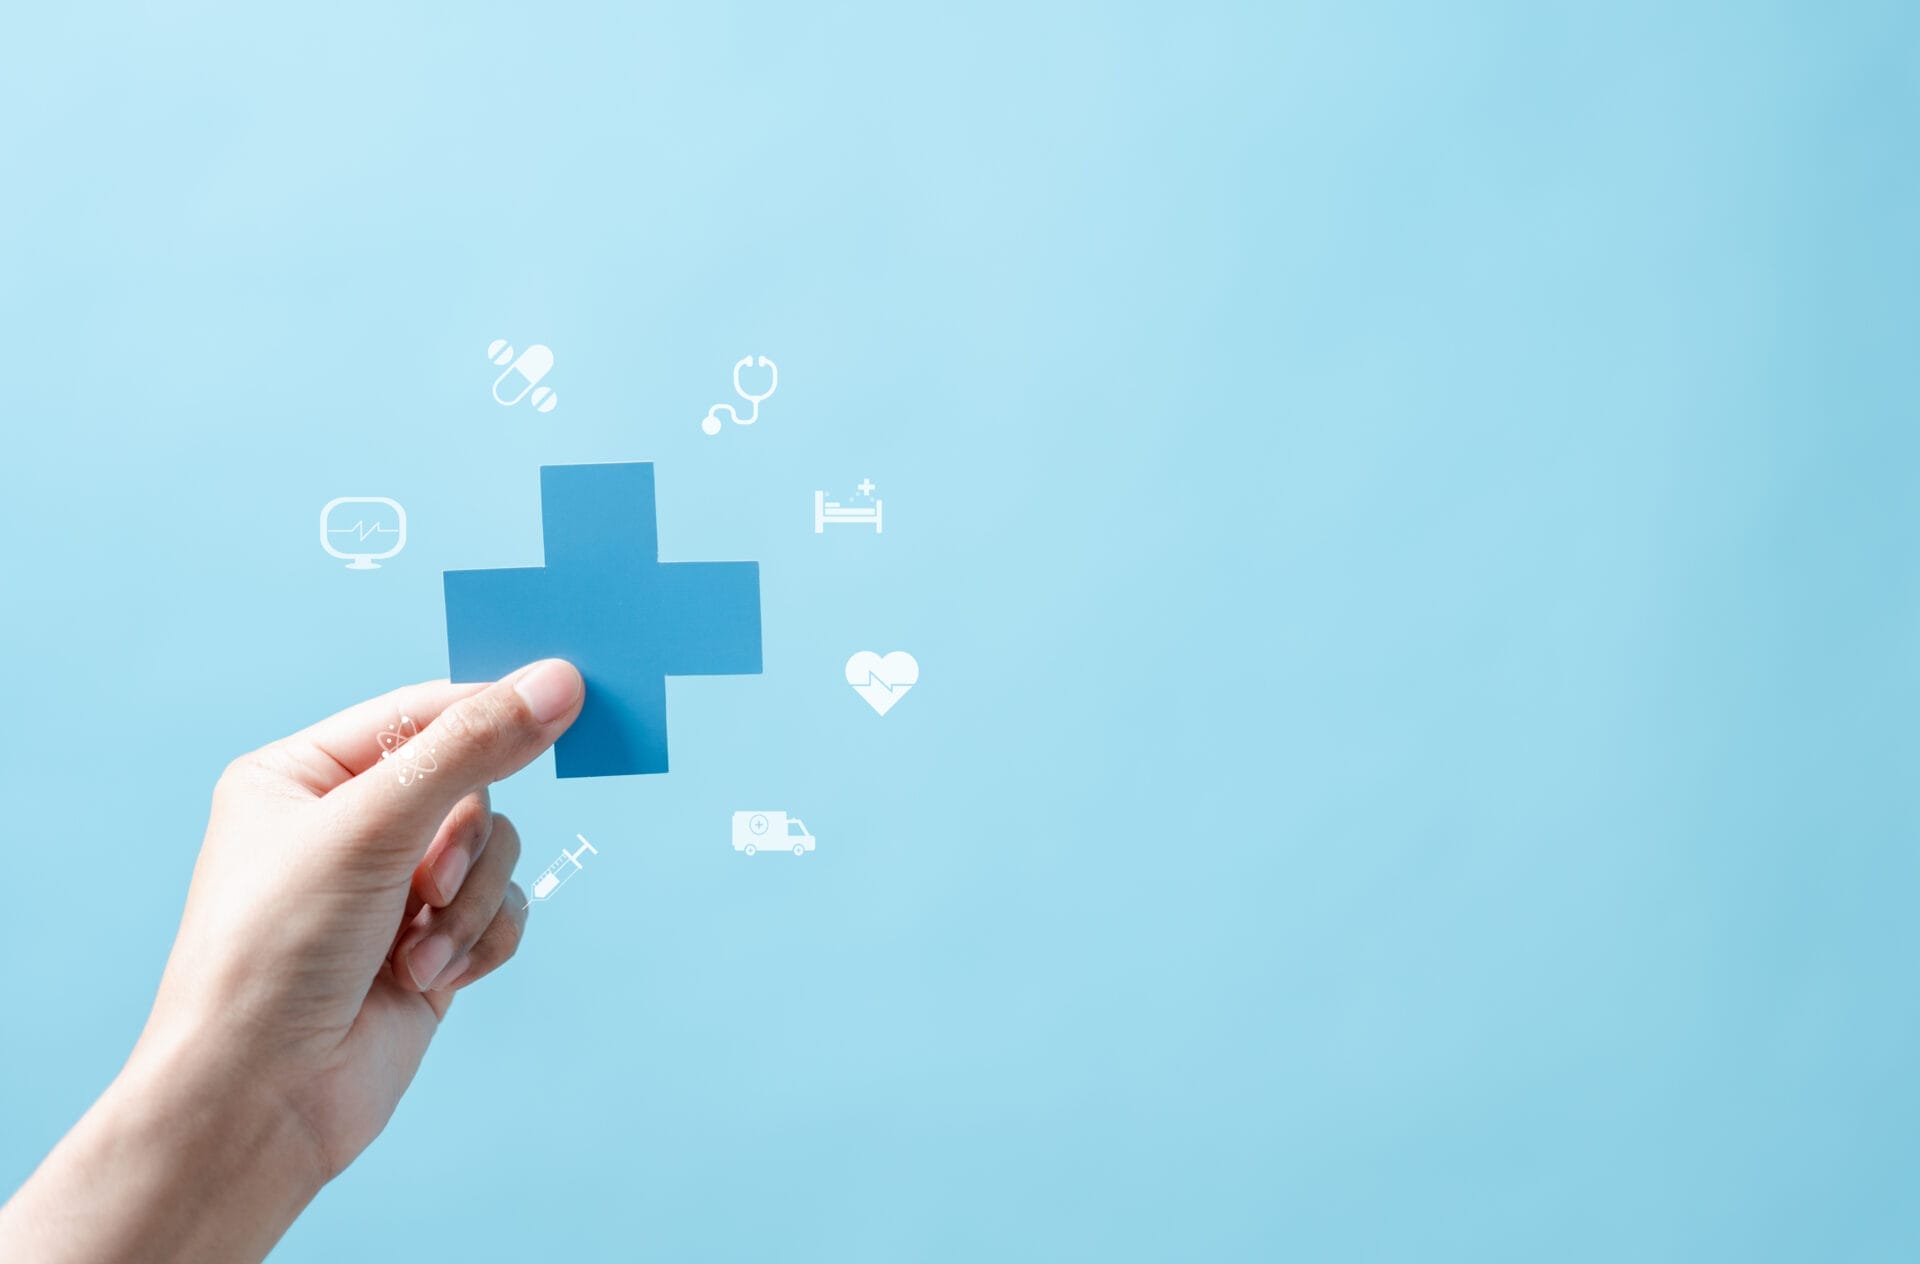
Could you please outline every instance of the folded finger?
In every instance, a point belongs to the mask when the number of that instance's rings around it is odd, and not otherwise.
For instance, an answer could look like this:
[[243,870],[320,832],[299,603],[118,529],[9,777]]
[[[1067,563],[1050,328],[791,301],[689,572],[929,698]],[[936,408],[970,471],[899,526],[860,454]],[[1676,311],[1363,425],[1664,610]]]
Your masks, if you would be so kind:
[[420,991],[433,990],[448,973],[448,969],[471,951],[492,923],[507,893],[512,870],[520,857],[521,845],[517,830],[505,816],[493,817],[488,844],[450,902],[444,907],[424,908],[395,953],[396,964]]
[[411,889],[410,912],[422,905],[445,908],[454,899],[477,859],[487,847],[495,818],[490,805],[490,791],[484,787],[458,801],[440,825],[420,864],[414,870]]
[[436,989],[444,992],[461,989],[495,970],[514,955],[523,940],[528,916],[528,901],[516,884],[510,884],[502,904],[492,921],[464,959],[456,960],[444,973]]

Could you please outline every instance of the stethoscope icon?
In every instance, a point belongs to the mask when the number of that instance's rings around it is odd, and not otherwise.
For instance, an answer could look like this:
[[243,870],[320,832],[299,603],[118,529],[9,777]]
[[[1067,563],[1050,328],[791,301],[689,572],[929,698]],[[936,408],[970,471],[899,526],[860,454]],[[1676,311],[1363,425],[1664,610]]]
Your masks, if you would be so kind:
[[755,364],[755,357],[747,356],[737,362],[733,369],[733,381],[735,392],[753,406],[748,416],[741,417],[732,404],[723,403],[712,406],[701,423],[701,429],[709,436],[720,434],[722,424],[719,415],[723,410],[736,425],[751,425],[756,421],[760,402],[771,396],[777,387],[777,366],[764,356],[758,357],[758,364],[770,371],[771,379],[767,391],[758,395],[750,394],[741,386],[739,376],[742,368]]

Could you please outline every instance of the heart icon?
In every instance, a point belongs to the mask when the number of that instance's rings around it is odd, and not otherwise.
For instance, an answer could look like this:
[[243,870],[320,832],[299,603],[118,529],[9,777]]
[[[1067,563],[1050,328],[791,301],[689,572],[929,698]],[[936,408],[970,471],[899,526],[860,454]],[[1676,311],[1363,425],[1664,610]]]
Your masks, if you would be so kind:
[[897,650],[883,656],[863,649],[850,657],[845,668],[846,680],[863,699],[880,715],[884,715],[917,683],[919,672],[918,664],[911,654]]

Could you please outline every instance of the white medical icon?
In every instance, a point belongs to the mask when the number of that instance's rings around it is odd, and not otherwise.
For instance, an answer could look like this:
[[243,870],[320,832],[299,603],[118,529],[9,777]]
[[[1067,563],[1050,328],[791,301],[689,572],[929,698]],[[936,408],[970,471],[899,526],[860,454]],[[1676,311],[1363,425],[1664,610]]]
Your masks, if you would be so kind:
[[403,786],[408,786],[437,769],[434,747],[428,743],[412,741],[419,733],[413,717],[401,714],[397,723],[389,725],[378,734],[382,761],[392,760],[399,783]]
[[579,858],[583,851],[597,855],[597,849],[580,834],[575,834],[582,846],[570,852],[563,848],[561,855],[536,878],[531,889],[531,899],[539,901],[545,901],[563,884],[584,867]]
[[861,497],[872,500],[870,505],[844,505],[837,501],[826,501],[824,491],[816,490],[814,510],[814,529],[816,534],[822,534],[827,525],[838,524],[873,525],[876,535],[882,533],[882,501],[871,497],[875,487],[870,479],[865,479],[855,488]]
[[852,655],[846,663],[845,678],[858,694],[882,717],[918,682],[919,668],[914,656],[903,651],[893,651],[883,656],[871,651],[863,650]]
[[764,356],[758,357],[758,364],[770,372],[770,380],[767,391],[758,395],[749,394],[740,384],[741,369],[755,364],[755,357],[747,356],[738,361],[733,368],[733,382],[736,393],[753,406],[749,416],[741,417],[731,404],[723,403],[712,406],[700,425],[703,432],[711,436],[719,434],[723,425],[718,413],[724,411],[736,425],[753,425],[757,420],[759,403],[772,395],[777,388],[777,366]]
[[751,856],[762,850],[791,850],[796,857],[815,849],[816,840],[802,821],[781,811],[738,811],[732,814],[731,840],[733,849]]
[[[493,364],[505,367],[494,384],[492,393],[497,403],[510,407],[526,397],[535,410],[543,413],[550,412],[557,406],[557,396],[549,387],[537,385],[553,367],[554,355],[551,349],[543,344],[530,346],[516,358],[514,348],[504,340],[496,339],[489,345],[488,357]],[[503,396],[502,387],[513,392],[510,398]]]
[[[378,562],[398,554],[406,543],[406,516],[404,508],[394,499],[383,497],[337,497],[324,505],[320,515],[320,542],[329,555],[349,562],[348,570],[378,569]],[[380,506],[382,512],[357,511],[335,517],[334,511],[343,506]]]

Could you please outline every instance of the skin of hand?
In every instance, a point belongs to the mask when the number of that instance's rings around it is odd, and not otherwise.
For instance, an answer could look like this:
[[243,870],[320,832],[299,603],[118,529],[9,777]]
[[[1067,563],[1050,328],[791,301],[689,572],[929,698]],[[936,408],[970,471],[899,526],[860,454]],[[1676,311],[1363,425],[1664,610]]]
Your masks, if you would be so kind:
[[[261,1260],[312,1196],[381,1132],[457,992],[511,957],[523,933],[528,901],[508,879],[521,850],[513,825],[491,811],[487,786],[529,764],[573,723],[585,696],[580,673],[562,660],[544,660],[490,685],[420,684],[368,701],[234,761],[220,777],[180,929],[147,1024],[122,1073],[0,1213],[0,1259],[50,1261]],[[398,759],[382,759],[381,732],[403,715],[413,719],[434,767],[401,784]]]

